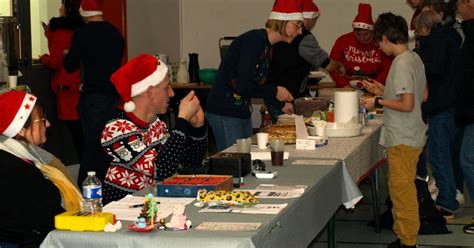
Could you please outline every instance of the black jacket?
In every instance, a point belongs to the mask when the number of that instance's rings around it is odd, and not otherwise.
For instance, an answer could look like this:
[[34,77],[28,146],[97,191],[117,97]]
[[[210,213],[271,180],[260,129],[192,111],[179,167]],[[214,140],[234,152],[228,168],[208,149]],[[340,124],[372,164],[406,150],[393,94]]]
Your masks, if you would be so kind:
[[[305,82],[311,69],[317,69],[320,67],[325,67],[329,62],[327,53],[320,47],[318,42],[311,32],[303,28],[303,33],[295,38],[290,44],[285,42],[279,42],[273,46],[271,54],[271,61],[266,84],[273,85],[283,86],[296,98],[305,96],[304,91],[306,86]],[[281,109],[284,105],[284,103],[276,101],[276,99],[265,99],[267,104],[274,105],[277,109]]]
[[448,110],[454,110],[456,103],[456,86],[458,71],[458,65],[460,49],[462,39],[458,32],[452,27],[447,25],[444,25],[433,28],[428,36],[423,36],[419,38],[419,46],[416,50],[424,63],[427,81],[428,91],[429,93],[427,102],[423,103],[422,108],[424,117],[427,118]]
[[463,126],[467,125],[474,124],[474,55],[474,20],[463,21],[462,26],[465,37],[462,47],[460,63],[459,70],[459,99],[456,114],[456,120],[458,125]]
[[73,17],[67,18],[69,17],[55,17],[51,18],[49,23],[49,27],[51,31],[55,31],[59,29],[63,29],[72,30],[74,31],[81,27],[85,24],[83,20],[79,17],[75,18]]
[[23,247],[37,247],[43,240],[50,231],[54,229],[54,216],[65,211],[61,206],[61,197],[58,189],[52,182],[44,177],[40,170],[36,168],[34,164],[30,163],[0,149],[0,194],[2,197],[2,201],[0,205],[0,241],[4,241],[16,243]]
[[229,46],[219,67],[215,82],[209,94],[205,111],[218,115],[245,119],[250,118],[251,112],[251,98],[271,98],[276,96],[277,90],[276,86],[264,85],[263,83],[267,77],[269,64],[269,50],[271,45],[268,39],[268,35],[265,29],[254,29],[238,36]]
[[118,98],[118,94],[114,86],[110,80],[111,75],[120,67],[125,46],[125,42],[119,30],[107,21],[90,22],[74,32],[69,51],[65,56],[63,62],[64,68],[71,73],[78,69],[82,70],[81,71],[82,92],[88,94],[98,94],[110,96]]

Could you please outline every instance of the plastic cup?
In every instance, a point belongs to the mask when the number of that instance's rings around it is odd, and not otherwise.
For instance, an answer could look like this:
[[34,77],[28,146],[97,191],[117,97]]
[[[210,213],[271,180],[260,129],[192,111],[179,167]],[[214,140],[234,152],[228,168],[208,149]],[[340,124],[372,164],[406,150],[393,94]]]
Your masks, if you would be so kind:
[[165,63],[166,64],[168,64],[168,55],[164,54],[158,54],[158,56],[159,60]]
[[285,143],[284,140],[272,140],[270,143],[271,150],[274,151],[284,151],[284,147]]
[[12,88],[16,88],[17,86],[17,84],[18,76],[14,75],[10,75],[9,77],[8,75],[8,79],[9,87]]
[[257,133],[257,138],[258,148],[261,149],[266,149],[267,147],[267,145],[269,137],[269,133]]
[[326,136],[325,135],[325,126],[317,126],[315,127],[316,131],[316,135],[322,137]]
[[248,153],[250,152],[250,148],[251,140],[250,138],[245,138],[247,139],[238,139],[236,140],[237,146],[237,151],[240,153]]

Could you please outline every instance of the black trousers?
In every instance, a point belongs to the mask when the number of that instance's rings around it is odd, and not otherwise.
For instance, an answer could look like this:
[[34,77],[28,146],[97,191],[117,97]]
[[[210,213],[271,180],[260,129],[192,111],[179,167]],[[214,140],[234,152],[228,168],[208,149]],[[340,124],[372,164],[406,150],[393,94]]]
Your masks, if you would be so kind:
[[84,150],[84,137],[83,132],[82,125],[80,120],[67,120],[65,121],[64,121],[72,138],[72,141],[75,148],[79,163],[82,161],[82,158]]
[[116,104],[118,96],[107,94],[87,94],[83,93],[80,97],[78,105],[78,113],[81,121],[84,137],[84,150],[78,176],[78,185],[80,186],[87,176],[87,171],[95,171],[98,178],[103,182],[109,165],[112,159],[106,154],[101,145],[100,139],[102,131],[106,123],[111,119],[116,116],[118,110]]

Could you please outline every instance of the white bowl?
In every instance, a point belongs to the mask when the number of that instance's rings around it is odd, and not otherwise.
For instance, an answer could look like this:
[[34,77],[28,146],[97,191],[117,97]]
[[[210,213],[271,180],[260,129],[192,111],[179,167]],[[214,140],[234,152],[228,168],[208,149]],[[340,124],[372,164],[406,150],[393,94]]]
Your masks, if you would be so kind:
[[329,137],[352,137],[359,136],[362,132],[362,125],[358,124],[353,125],[355,126],[349,127],[345,127],[345,123],[328,123],[326,127],[326,136]]

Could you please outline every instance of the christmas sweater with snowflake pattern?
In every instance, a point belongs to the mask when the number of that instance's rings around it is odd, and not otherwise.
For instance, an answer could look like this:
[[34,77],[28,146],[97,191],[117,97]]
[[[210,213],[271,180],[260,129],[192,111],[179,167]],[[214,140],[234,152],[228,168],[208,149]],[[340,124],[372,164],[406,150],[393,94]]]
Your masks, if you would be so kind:
[[192,127],[186,120],[178,118],[174,131],[169,132],[165,123],[156,116],[149,124],[140,120],[131,113],[120,111],[117,118],[108,122],[104,128],[101,138],[102,145],[106,153],[113,158],[109,167],[104,181],[103,194],[103,204],[122,198],[127,195],[145,188],[147,186],[154,184],[156,180],[163,180],[175,174],[178,164],[200,166],[206,147],[205,127],[197,128]]

